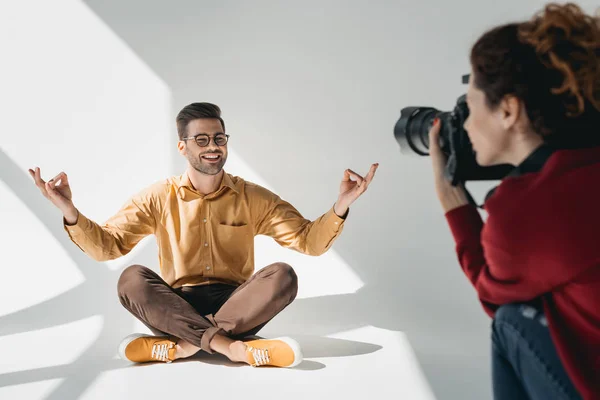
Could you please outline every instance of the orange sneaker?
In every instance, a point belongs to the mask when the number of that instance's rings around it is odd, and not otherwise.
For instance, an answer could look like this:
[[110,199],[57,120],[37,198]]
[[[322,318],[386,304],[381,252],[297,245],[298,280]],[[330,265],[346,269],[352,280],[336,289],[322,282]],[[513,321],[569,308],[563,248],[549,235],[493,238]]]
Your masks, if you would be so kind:
[[165,336],[156,336],[141,334],[132,334],[123,339],[119,346],[118,353],[120,358],[139,363],[161,361],[169,363],[175,359],[176,343]]
[[293,339],[286,337],[272,339],[262,339],[245,342],[247,346],[246,353],[249,364],[255,367],[262,366],[270,366],[291,368],[301,363],[303,356],[299,344]]

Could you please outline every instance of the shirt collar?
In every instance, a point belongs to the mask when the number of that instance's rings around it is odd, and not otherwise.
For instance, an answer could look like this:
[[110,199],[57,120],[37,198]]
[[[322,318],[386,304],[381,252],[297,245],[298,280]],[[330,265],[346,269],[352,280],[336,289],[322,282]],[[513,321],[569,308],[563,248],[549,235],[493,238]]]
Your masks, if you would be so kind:
[[[177,187],[178,193],[181,188],[186,188],[190,190],[195,191],[188,174],[186,170],[179,178],[175,183]],[[234,192],[239,193],[239,191],[237,188],[230,175],[224,171],[222,180],[219,188],[215,193],[219,192],[225,187],[231,188]]]
[[[552,146],[544,143],[534,151],[520,164],[511,171],[505,178],[510,177],[518,177],[528,173],[532,173],[541,171],[543,167],[555,150]],[[487,193],[484,203],[492,196],[498,187],[497,185]]]
[[511,171],[507,176],[510,177],[517,177],[528,173],[539,172],[543,167],[554,151],[554,149],[547,144],[543,144],[533,152],[518,166]]

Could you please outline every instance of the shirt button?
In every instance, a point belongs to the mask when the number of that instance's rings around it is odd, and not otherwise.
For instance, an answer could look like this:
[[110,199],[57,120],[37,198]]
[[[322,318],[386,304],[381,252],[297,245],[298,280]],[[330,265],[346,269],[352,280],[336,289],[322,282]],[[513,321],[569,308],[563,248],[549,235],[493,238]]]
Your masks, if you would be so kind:
[[206,270],[210,270],[210,266],[206,266]]
[[204,246],[207,247],[208,247],[208,243],[205,243]]
[[206,217],[205,219],[204,217],[203,222],[206,223],[207,221]]

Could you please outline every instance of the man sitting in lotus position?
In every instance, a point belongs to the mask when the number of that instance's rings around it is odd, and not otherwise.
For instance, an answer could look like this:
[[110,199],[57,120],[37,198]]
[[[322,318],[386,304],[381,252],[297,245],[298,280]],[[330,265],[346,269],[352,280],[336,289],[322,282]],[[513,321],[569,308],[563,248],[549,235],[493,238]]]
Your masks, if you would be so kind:
[[374,164],[365,178],[348,169],[344,174],[337,201],[331,209],[315,221],[306,220],[293,206],[265,188],[226,173],[223,169],[228,153],[228,137],[219,107],[209,103],[194,103],[185,107],[177,116],[178,150],[189,161],[186,172],[154,184],[132,197],[119,212],[102,226],[88,219],[74,206],[67,175],[63,172],[47,182],[42,180],[39,168],[29,171],[43,195],[63,212],[65,229],[73,242],[87,254],[98,261],[110,260],[128,254],[138,242],[148,235],[155,234],[159,248],[160,276],[148,268],[140,265],[132,265],[124,270],[118,282],[118,295],[123,306],[146,325],[155,335],[133,334],[124,339],[118,348],[120,356],[134,362],[171,361],[192,356],[202,349],[209,353],[218,352],[235,362],[244,362],[254,366],[293,367],[303,360],[298,343],[289,338],[244,341],[240,339],[256,334],[264,325],[294,300],[297,292],[297,277],[291,266],[277,262],[254,274],[254,235],[269,235],[281,245],[314,256],[324,254],[340,234],[350,206],[365,191],[372,180],[378,165]]

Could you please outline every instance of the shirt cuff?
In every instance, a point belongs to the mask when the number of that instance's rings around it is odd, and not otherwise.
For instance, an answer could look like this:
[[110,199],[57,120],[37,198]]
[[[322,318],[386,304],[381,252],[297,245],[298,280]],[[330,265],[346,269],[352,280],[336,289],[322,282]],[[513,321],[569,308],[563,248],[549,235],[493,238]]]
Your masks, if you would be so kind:
[[337,228],[341,228],[343,225],[349,213],[349,208],[343,217],[338,216],[334,211],[334,207],[333,207],[325,214],[324,219],[326,225],[335,227],[334,228],[335,233],[336,232],[340,229],[335,229]]
[[351,208],[347,208],[347,209],[346,213],[342,216],[338,216],[336,212],[335,214],[335,203],[333,207],[334,208],[332,208],[334,212],[335,215],[344,220],[346,219],[349,213],[350,209]]
[[483,221],[476,207],[470,204],[468,204],[449,211],[445,215],[456,243],[458,243],[473,240],[479,240],[479,236],[483,225]]
[[63,226],[65,230],[69,235],[72,239],[83,234],[87,230],[89,226],[89,221],[83,214],[79,213],[77,221],[74,225],[68,225],[63,216]]

